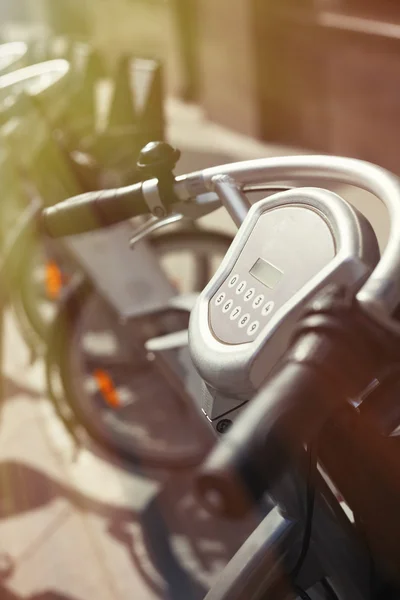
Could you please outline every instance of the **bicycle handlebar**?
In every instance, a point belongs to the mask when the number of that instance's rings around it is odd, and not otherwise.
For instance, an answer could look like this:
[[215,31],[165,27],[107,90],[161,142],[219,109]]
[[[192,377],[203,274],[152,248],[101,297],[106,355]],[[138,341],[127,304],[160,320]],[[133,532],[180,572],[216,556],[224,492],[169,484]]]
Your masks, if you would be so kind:
[[52,207],[46,208],[42,214],[42,225],[45,232],[52,237],[60,237],[84,233],[113,225],[139,215],[146,214],[149,210],[142,192],[142,184],[140,183],[118,189],[114,189],[85,193],[64,201]]
[[282,183],[293,182],[297,185],[318,185],[329,182],[346,183],[370,192],[385,204],[390,216],[390,230],[388,242],[376,268],[357,294],[357,300],[374,319],[393,327],[393,321],[387,317],[394,313],[400,302],[400,182],[398,177],[383,168],[361,160],[334,156],[304,156],[280,157],[239,162],[205,169],[201,172],[178,177],[176,185],[180,189],[175,193],[189,198],[203,190],[209,191],[213,190],[214,182],[221,174],[232,177],[239,186],[251,183]]
[[[361,160],[330,156],[291,156],[247,161],[208,168],[198,172],[177,177],[173,186],[174,202],[192,200],[205,193],[218,191],[217,184],[222,174],[232,179],[233,183],[240,186],[259,183],[270,184],[289,183],[313,185],[328,181],[346,183],[367,190],[384,202],[390,215],[391,225],[388,243],[376,268],[357,294],[357,301],[371,317],[392,328],[397,327],[391,317],[400,303],[400,182],[396,176],[382,168]],[[169,198],[161,198],[156,178],[144,194],[140,184],[117,190],[89,194],[65,202],[58,206],[46,209],[43,220],[47,231],[54,236],[70,235],[110,225],[151,211],[146,202],[150,196],[156,197],[166,206],[172,206]],[[235,189],[229,199],[235,201]]]

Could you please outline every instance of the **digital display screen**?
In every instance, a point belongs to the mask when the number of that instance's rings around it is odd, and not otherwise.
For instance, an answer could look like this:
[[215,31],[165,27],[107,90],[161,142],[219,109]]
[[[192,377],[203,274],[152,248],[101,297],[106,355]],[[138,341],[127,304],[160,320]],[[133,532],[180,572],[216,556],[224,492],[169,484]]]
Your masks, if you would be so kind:
[[250,274],[262,284],[273,290],[283,277],[283,272],[273,265],[265,260],[261,258],[259,258],[250,270]]

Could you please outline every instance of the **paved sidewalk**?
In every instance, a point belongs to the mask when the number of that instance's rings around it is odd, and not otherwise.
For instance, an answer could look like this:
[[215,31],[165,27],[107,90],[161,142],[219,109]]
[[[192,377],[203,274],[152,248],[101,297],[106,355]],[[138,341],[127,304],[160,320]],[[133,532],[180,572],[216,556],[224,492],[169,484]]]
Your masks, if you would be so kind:
[[0,598],[6,597],[6,590],[16,598],[85,600],[89,599],[162,598],[177,600],[201,600],[212,581],[255,523],[253,518],[240,524],[218,521],[211,518],[196,502],[191,493],[192,470],[176,474],[159,470],[131,469],[117,463],[96,449],[81,451],[77,457],[70,440],[57,420],[44,396],[40,364],[26,370],[26,352],[10,317],[7,321],[7,340],[12,340],[7,369],[7,398],[2,421],[2,442],[0,450],[0,477],[2,493],[0,503],[0,550],[9,553],[15,570],[0,583]]

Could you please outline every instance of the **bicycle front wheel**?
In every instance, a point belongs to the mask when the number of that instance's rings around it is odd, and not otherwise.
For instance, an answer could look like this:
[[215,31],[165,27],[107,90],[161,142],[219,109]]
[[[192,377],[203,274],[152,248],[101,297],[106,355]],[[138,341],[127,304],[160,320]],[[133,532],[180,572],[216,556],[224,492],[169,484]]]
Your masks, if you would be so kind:
[[[199,464],[213,441],[213,434],[195,405],[195,400],[180,390],[155,360],[150,360],[144,346],[147,339],[187,327],[188,314],[176,312],[139,318],[124,324],[98,292],[85,281],[67,304],[54,328],[58,341],[52,347],[58,347],[58,365],[66,402],[77,424],[95,441],[120,456],[133,462],[173,468]],[[153,237],[152,244],[162,266],[179,291],[189,292],[198,291],[206,285],[232,241],[229,237],[218,233],[194,230],[174,232]],[[173,359],[183,365],[183,369],[194,369],[188,359],[188,348],[174,351]]]

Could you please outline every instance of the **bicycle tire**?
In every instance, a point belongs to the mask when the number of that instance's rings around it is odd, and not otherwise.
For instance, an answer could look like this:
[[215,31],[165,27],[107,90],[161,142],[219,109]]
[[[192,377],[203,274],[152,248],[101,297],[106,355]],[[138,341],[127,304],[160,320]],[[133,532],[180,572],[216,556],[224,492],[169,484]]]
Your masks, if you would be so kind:
[[[47,298],[41,303],[39,293],[44,297],[45,295],[45,283],[33,280],[36,272],[39,277],[38,269],[36,269],[35,260],[38,250],[44,249],[45,239],[39,238],[34,242],[26,253],[21,269],[18,286],[13,291],[11,299],[12,307],[18,321],[26,332],[24,336],[33,341],[37,348],[47,342],[49,325],[54,317],[57,307],[51,308],[52,303],[57,301]],[[71,264],[69,276],[78,269],[72,268],[72,260],[68,260],[67,254],[59,246],[59,250],[56,254],[58,257],[65,253],[65,261]],[[43,290],[39,290],[39,285],[43,285]],[[49,314],[45,316],[44,311]]]
[[[46,241],[41,239],[32,244],[20,266],[19,285],[12,290],[11,299],[11,305],[24,339],[33,352],[47,343],[49,324],[54,317],[56,309],[51,309],[52,300],[47,298],[47,306],[43,304],[39,306],[40,299],[35,294],[36,283],[41,283],[33,281],[32,277],[36,271],[34,260],[39,244]],[[62,249],[59,245],[55,244],[56,252],[56,263],[64,263],[68,266],[64,270],[69,280],[78,268],[77,266],[72,267],[73,262]],[[197,279],[196,286],[200,288],[201,283],[207,279],[207,263],[199,259],[196,265],[196,273]],[[195,225],[191,224],[182,231],[196,231]],[[41,293],[44,294],[44,283],[42,282],[43,289]],[[59,261],[60,256],[64,256],[63,260]],[[47,310],[47,317],[42,313]]]
[[[85,394],[83,378],[87,375],[76,371],[81,362],[79,358],[81,339],[77,339],[77,332],[85,310],[93,314],[93,306],[90,306],[90,298],[97,298],[100,302],[104,302],[86,279],[80,283],[71,294],[65,296],[59,315],[51,327],[52,331],[49,342],[50,355],[47,361],[48,381],[52,370],[57,369],[61,381],[64,395],[63,402],[66,406],[60,407],[58,398],[57,412],[67,418],[67,425],[71,430],[71,420],[75,420],[75,425],[93,441],[113,454],[131,463],[157,467],[178,468],[187,468],[198,464],[204,457],[214,439],[210,427],[193,408],[193,415],[188,415],[185,431],[193,441],[195,436],[187,425],[198,427],[198,443],[183,454],[181,449],[167,447],[157,436],[158,448],[153,447],[154,438],[150,444],[139,443],[130,434],[121,430],[120,423],[109,421],[105,427],[103,417],[110,414],[110,408],[100,403],[98,393],[96,408],[92,409],[96,400]],[[176,231],[155,236],[151,241],[155,250],[162,258],[175,249],[187,253],[188,247],[203,246],[200,255],[201,271],[205,276],[204,263],[204,255],[214,256],[217,247],[222,259],[231,242],[231,237],[220,233],[200,230]],[[97,420],[99,405],[103,412]],[[209,280],[201,282],[203,287]],[[88,398],[92,404],[88,406]],[[151,381],[147,378],[146,385]],[[133,370],[133,364],[128,370]]]
[[15,318],[18,329],[28,348],[32,356],[35,356],[39,344],[42,340],[34,329],[24,309],[21,299],[21,290],[20,285],[25,276],[27,259],[31,255],[36,243],[38,234],[36,222],[36,213],[39,209],[33,206],[26,208],[20,219],[20,223],[16,222],[16,227],[11,232],[8,247],[4,250],[1,271],[3,286],[5,288],[7,299],[3,300],[10,308]]

